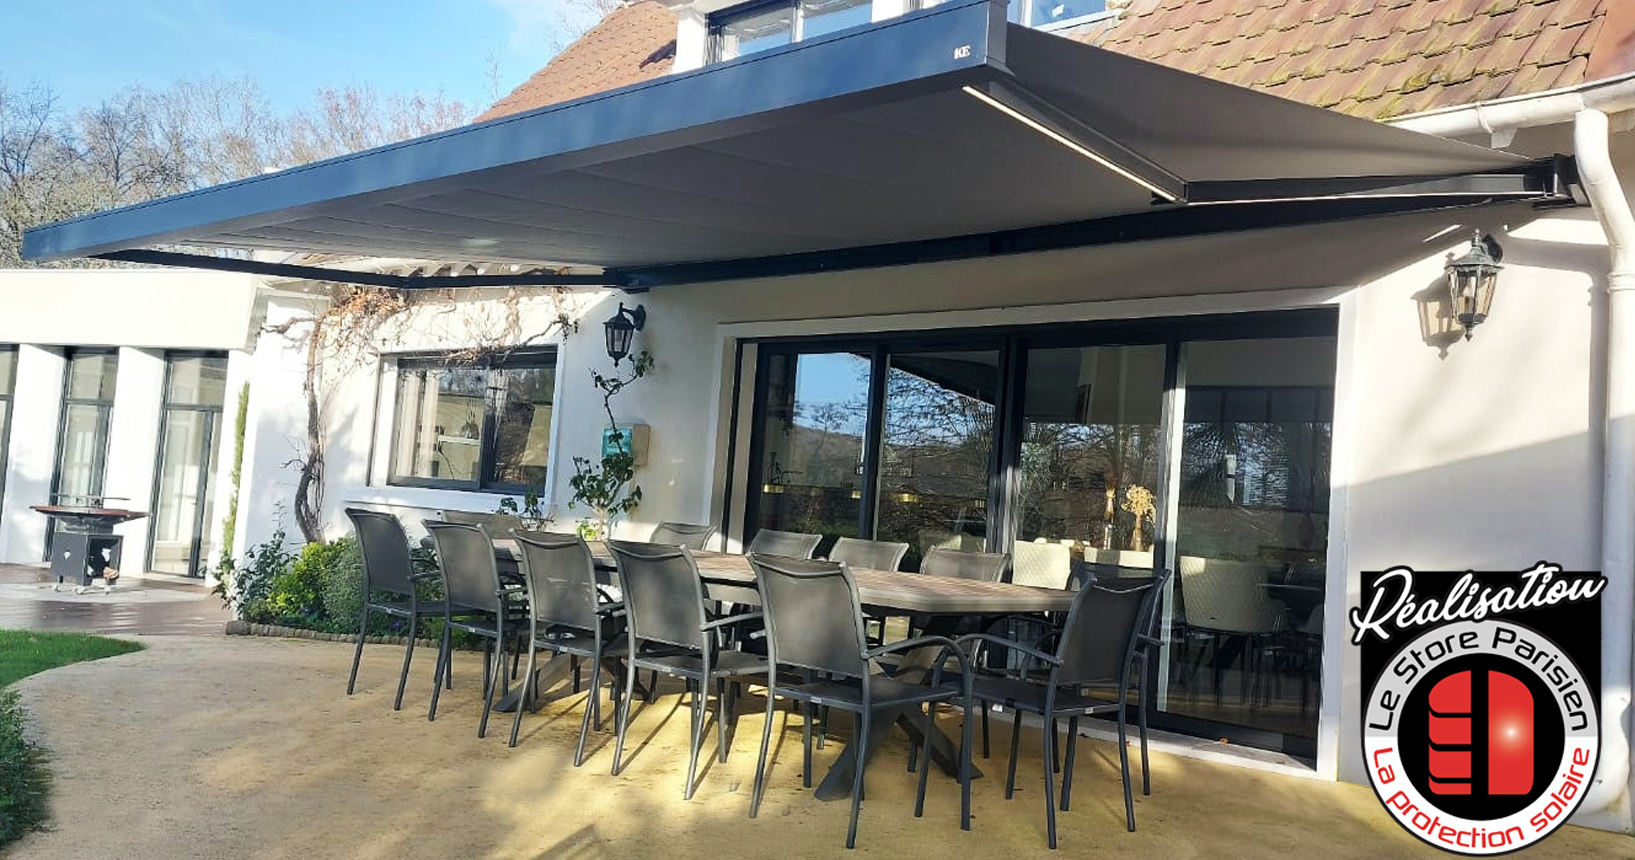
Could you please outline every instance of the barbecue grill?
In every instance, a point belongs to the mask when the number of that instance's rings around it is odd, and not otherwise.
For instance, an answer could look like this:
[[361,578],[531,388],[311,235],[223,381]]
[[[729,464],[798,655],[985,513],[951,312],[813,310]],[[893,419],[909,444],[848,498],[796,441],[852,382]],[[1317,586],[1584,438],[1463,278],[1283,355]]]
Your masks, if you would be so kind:
[[51,572],[57,579],[56,589],[69,580],[74,581],[76,593],[82,593],[94,584],[94,578],[104,578],[104,590],[110,590],[104,572],[109,568],[119,569],[122,551],[122,536],[113,533],[114,525],[147,516],[145,512],[108,507],[106,503],[118,497],[53,495],[54,504],[31,506],[34,510],[50,518],[57,526],[52,543]]

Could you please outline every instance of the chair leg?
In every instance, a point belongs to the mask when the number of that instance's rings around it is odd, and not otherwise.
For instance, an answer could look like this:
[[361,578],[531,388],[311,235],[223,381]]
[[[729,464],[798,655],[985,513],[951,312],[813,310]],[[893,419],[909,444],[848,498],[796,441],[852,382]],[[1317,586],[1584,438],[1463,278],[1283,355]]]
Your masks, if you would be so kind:
[[716,717],[718,741],[718,760],[723,763],[728,760],[729,748],[729,741],[727,731],[727,721],[726,706],[728,697],[726,693],[727,687],[725,681],[718,681],[716,685]]
[[1057,738],[1055,745],[1055,752],[1051,760],[1052,772],[1058,775],[1061,771],[1061,759],[1060,724],[1059,720],[1052,719],[1050,722],[1050,727],[1053,737]]
[[854,735],[856,747],[854,759],[854,781],[851,801],[852,805],[846,847],[850,849],[855,848],[857,827],[864,788],[864,774],[866,767],[869,736],[869,720],[867,714],[859,712],[854,715]]
[[356,679],[362,654],[367,630],[368,615],[369,611],[366,602],[361,612],[360,627],[346,692],[349,696],[354,693]]
[[493,642],[484,638],[484,677],[483,694],[486,698],[490,691],[490,685],[493,675]]
[[1044,798],[1047,815],[1047,840],[1049,849],[1057,849],[1057,844],[1054,795],[1055,777],[1050,764],[1054,760],[1056,753],[1056,719],[1051,715],[1042,720],[1042,730],[1044,749]]
[[1151,796],[1150,774],[1148,759],[1148,718],[1144,700],[1139,703],[1139,729],[1141,764],[1143,776],[1143,796]]
[[[517,745],[522,715],[527,708],[531,701],[531,696],[536,695],[535,682],[536,649],[530,639],[528,650],[528,656],[525,675],[522,680],[522,688],[513,719],[513,725],[509,739],[508,746],[513,748]],[[581,745],[583,741],[583,731],[581,737]],[[576,767],[579,762],[576,755]]]
[[981,702],[981,722],[982,744],[982,757],[986,759],[990,758],[990,746],[989,723],[991,705],[986,702]]
[[438,665],[434,675],[434,687],[430,704],[428,710],[428,721],[434,721],[441,692],[445,685],[449,684],[452,658],[451,650],[451,638],[449,626],[445,623],[439,644]]
[[703,731],[707,716],[708,680],[702,679],[698,682],[691,710],[693,718],[686,787],[683,800],[689,800],[693,797],[696,775],[697,761],[703,741]]
[[[580,658],[576,656],[570,658],[570,673],[572,680],[572,694],[578,694],[581,688],[580,671]],[[594,683],[592,687],[594,690]]]
[[509,679],[515,681],[518,677],[519,662],[521,655],[521,651],[519,648],[513,655],[511,669]]
[[632,641],[631,656],[627,661],[626,681],[624,692],[616,708],[615,747],[611,773],[616,776],[620,774],[622,767],[622,756],[631,702],[635,683],[636,669],[634,659],[635,647]]
[[[775,698],[773,691],[776,681],[775,673],[769,675],[767,690],[767,701],[761,741],[757,762],[756,772],[749,815],[752,819],[756,817],[764,788],[764,781],[767,755],[769,750],[772,727],[775,709]],[[808,757],[806,776],[806,786],[810,788],[810,761]]]
[[920,758],[923,764],[919,769],[914,817],[923,817],[923,809],[930,766],[931,742],[935,727],[935,703],[926,703],[925,723],[921,748]]
[[600,726],[600,685],[602,668],[600,659],[593,659],[589,684],[589,699],[582,720],[574,762],[575,768],[582,765],[588,730],[593,720]]
[[1127,724],[1123,710],[1120,710],[1118,718],[1118,734],[1124,799],[1126,808],[1127,828],[1128,832],[1134,832],[1135,828],[1128,748],[1127,741]]
[[649,704],[656,700],[659,675],[657,670],[653,670],[649,678],[648,693],[646,700]]
[[1063,811],[1068,811],[1070,807],[1070,800],[1078,734],[1078,726],[1079,720],[1078,716],[1069,717],[1065,766],[1062,776],[1062,784],[1059,808]]
[[1005,798],[1008,800],[1012,798],[1014,790],[1016,769],[1018,757],[1022,714],[1018,708],[1014,713],[1008,769],[1005,792]]
[[812,724],[816,709],[810,702],[802,703],[803,764],[803,787],[812,788],[812,747],[813,739]]
[[973,734],[974,730],[970,700],[966,699],[964,705],[962,745],[960,750],[959,777],[961,785],[961,829],[969,832],[971,828],[971,798]]
[[[494,697],[495,689],[505,682],[505,661],[504,644],[502,640],[496,640],[494,647],[496,652],[492,668],[493,670],[484,699],[484,705],[478,729],[478,737],[483,739],[486,735],[486,728],[491,714]],[[519,709],[522,703],[518,702]]]
[[442,644],[442,657],[444,661],[444,672],[443,679],[444,689],[452,690],[452,646],[451,631],[447,623],[444,623],[441,640]]
[[401,710],[402,699],[407,680],[417,636],[418,614],[410,616],[409,622],[407,642],[399,683],[394,701],[393,710]]

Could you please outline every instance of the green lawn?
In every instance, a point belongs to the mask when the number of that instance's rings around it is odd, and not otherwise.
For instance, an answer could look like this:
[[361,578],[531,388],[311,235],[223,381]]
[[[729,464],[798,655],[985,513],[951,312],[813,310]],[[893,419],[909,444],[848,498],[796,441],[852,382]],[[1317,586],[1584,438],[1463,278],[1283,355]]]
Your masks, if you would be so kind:
[[30,675],[67,664],[114,656],[140,650],[139,644],[86,634],[13,630],[0,630],[0,688]]
[[59,666],[132,652],[142,648],[137,644],[87,634],[0,630],[0,847],[43,825],[47,815],[45,800],[49,777],[44,765],[45,754],[23,736],[23,716],[15,691],[6,689],[13,681]]

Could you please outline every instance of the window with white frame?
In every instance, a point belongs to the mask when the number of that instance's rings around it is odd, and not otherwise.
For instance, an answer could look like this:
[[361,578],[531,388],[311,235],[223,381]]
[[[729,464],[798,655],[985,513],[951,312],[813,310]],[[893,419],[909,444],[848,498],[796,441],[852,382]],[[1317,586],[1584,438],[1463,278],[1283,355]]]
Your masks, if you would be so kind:
[[478,364],[453,362],[447,357],[403,358],[397,362],[395,412],[392,428],[389,482],[398,485],[513,492],[543,484],[547,476],[557,357],[554,349],[520,354]]
[[820,36],[850,27],[870,23],[872,16],[872,0],[773,0],[738,6],[713,15],[710,19],[710,61],[718,62]]
[[1010,21],[1031,27],[1046,28],[1101,16],[1108,12],[1107,0],[1011,0],[1007,12]]

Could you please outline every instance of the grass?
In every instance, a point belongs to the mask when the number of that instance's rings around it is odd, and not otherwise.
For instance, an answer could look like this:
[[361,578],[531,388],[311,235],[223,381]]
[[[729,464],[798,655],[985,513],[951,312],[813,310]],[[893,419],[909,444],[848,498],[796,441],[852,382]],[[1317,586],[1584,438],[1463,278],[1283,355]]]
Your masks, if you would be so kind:
[[0,630],[0,850],[27,832],[42,828],[48,814],[46,796],[49,783],[44,751],[29,741],[23,734],[24,717],[15,691],[6,688],[14,681],[59,666],[132,652],[141,649],[139,644],[83,634]]

